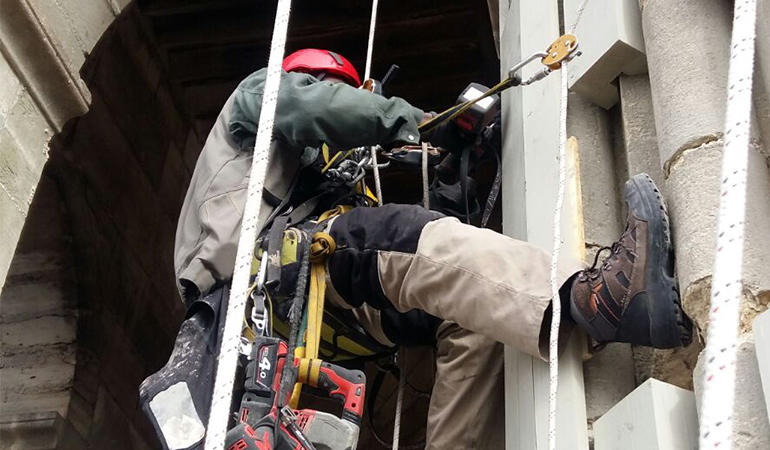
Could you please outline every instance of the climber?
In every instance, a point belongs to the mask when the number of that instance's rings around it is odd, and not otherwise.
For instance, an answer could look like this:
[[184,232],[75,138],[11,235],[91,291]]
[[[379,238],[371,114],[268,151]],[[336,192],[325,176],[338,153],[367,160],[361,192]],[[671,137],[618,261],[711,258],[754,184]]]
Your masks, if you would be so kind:
[[[430,403],[426,449],[497,448],[503,447],[501,342],[541,359],[548,358],[547,337],[550,320],[550,256],[546,250],[414,205],[387,204],[381,207],[359,207],[330,221],[326,229],[338,245],[327,261],[327,293],[330,303],[353,311],[363,327],[382,344],[429,344],[437,346],[436,378]],[[663,200],[649,177],[641,175],[628,180],[624,189],[628,212],[625,231],[612,246],[600,250],[590,268],[564,258],[558,266],[564,333],[575,323],[599,343],[620,342],[664,348],[682,345],[689,339],[689,322],[682,311],[673,272],[673,252]],[[312,191],[319,178],[303,168],[311,165],[323,144],[333,151],[362,146],[419,145],[418,125],[432,116],[398,98],[385,98],[357,88],[362,83],[353,65],[338,53],[306,48],[285,58],[278,99],[270,159],[260,213],[261,225],[287,196]],[[226,102],[200,154],[180,216],[176,237],[175,266],[181,296],[192,310],[203,298],[217,313],[219,306],[212,298],[222,298],[232,275],[266,73],[263,68],[244,79]],[[609,250],[601,265],[597,260]]]

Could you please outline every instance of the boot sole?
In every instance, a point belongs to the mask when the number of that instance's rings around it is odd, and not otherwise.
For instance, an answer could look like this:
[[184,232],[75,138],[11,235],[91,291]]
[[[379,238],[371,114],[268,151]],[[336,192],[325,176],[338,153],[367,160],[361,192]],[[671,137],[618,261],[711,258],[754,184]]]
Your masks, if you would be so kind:
[[[638,342],[638,336],[634,339],[620,339],[628,342],[649,345],[658,348],[672,348],[689,344],[692,337],[692,323],[683,311],[676,281],[674,275],[674,254],[671,237],[668,213],[660,192],[648,174],[640,174],[631,178],[625,185],[626,197],[630,213],[647,223],[648,258],[645,273],[646,291],[632,300],[624,314],[630,314],[632,319],[635,314],[644,314],[648,317],[639,320],[649,324],[649,342]],[[622,327],[618,331],[622,335]]]

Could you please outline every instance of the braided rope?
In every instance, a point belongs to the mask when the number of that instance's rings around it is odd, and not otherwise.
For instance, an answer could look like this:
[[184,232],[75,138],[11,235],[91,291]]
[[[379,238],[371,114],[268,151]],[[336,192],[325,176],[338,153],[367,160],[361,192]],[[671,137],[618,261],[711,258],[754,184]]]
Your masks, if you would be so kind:
[[373,46],[374,38],[376,27],[377,13],[379,0],[373,0],[369,31],[367,52],[364,76],[364,80],[369,79],[370,75],[373,52]]
[[406,362],[406,356],[404,351],[400,349],[399,356],[400,374],[397,395],[393,434],[392,445],[392,450],[399,450],[400,431],[403,401],[403,395],[407,369]]
[[705,352],[706,362],[700,422],[700,448],[704,450],[718,448],[722,450],[732,448],[732,424],[734,404],[736,351],[742,287],[742,260],[743,256],[745,208],[747,191],[747,172],[752,104],[752,78],[753,74],[756,16],[756,0],[736,0],[735,4],[727,95],[720,206],[717,229],[717,239],[711,295],[711,303],[707,344]]
[[254,247],[257,238],[258,222],[262,195],[268,163],[276,107],[290,11],[291,0],[279,0],[274,27],[261,110],[253,155],[248,190],[237,253],[230,297],[228,304],[212,396],[212,400],[204,448],[208,450],[218,450],[223,448],[230,411],[241,332],[242,319],[247,301],[249,278]]
[[[561,67],[561,83],[559,133],[559,153],[558,157],[559,165],[558,188],[553,225],[553,249],[551,263],[550,279],[552,298],[552,313],[549,342],[549,450],[556,450],[556,422],[558,379],[558,343],[561,314],[561,302],[559,294],[560,285],[558,283],[558,261],[561,250],[561,217],[565,193],[566,177],[567,118],[568,94],[569,88],[568,67],[569,63],[565,59]],[[569,30],[570,34],[574,33],[589,0],[583,0],[576,12],[575,18]]]
[[[370,78],[371,66],[373,54],[373,47],[376,24],[378,4],[378,0],[373,0],[368,40],[367,52],[364,76],[364,81]],[[378,148],[374,147],[371,147],[371,155],[373,176],[374,178],[375,189],[378,205],[383,206],[383,198],[378,164],[376,152]]]
[[428,146],[427,142],[422,142],[421,149],[422,147],[421,171],[422,179],[423,205],[425,209],[430,209],[429,188],[428,154]]

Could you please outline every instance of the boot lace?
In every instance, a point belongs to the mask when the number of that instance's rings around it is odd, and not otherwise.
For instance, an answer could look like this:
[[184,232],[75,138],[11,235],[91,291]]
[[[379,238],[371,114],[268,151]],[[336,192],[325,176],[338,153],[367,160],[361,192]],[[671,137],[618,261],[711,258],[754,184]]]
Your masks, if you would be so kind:
[[610,255],[603,259],[601,268],[607,270],[610,268],[608,261],[612,256],[618,254],[623,250],[637,258],[637,253],[623,244],[624,238],[630,234],[636,227],[635,225],[632,229],[627,227],[616,243],[615,241],[611,246],[604,246],[599,249],[595,255],[593,262],[590,268],[586,269],[581,272],[582,278],[589,275],[592,279],[599,275],[599,268],[597,268],[598,262],[601,255],[604,251],[610,251]]

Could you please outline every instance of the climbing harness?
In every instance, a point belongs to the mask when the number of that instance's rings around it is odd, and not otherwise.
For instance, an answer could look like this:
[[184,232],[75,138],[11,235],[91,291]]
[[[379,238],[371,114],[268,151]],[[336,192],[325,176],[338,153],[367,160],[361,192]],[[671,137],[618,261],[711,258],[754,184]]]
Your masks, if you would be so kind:
[[756,0],[735,0],[727,94],[723,158],[716,249],[710,301],[708,337],[705,352],[706,363],[702,399],[699,417],[700,433],[699,445],[701,449],[731,449],[732,443],[737,339],[742,291],[742,273],[747,183],[747,168],[750,143],[752,96],[757,10]]

